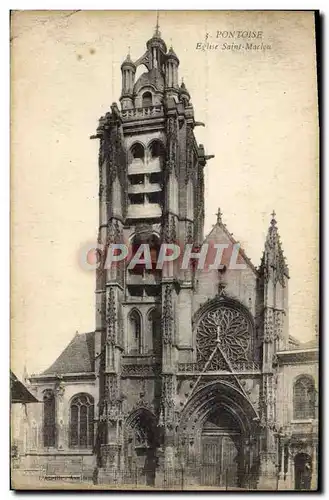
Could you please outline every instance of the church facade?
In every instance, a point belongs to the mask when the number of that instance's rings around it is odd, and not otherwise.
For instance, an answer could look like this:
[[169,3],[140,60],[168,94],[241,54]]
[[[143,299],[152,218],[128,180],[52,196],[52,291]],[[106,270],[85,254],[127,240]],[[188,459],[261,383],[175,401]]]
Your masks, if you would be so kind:
[[[19,432],[22,468],[41,471],[44,478],[76,477],[102,484],[143,485],[162,488],[232,488],[276,490],[317,488],[318,422],[318,348],[316,340],[303,345],[290,334],[288,320],[288,267],[284,257],[274,212],[270,221],[260,267],[256,268],[240,247],[238,257],[240,268],[230,268],[230,257],[237,244],[223,222],[220,210],[211,233],[204,237],[204,170],[211,157],[195,139],[194,128],[203,124],[196,121],[190,95],[185,85],[178,83],[179,60],[172,47],[168,49],[157,28],[152,38],[147,41],[145,54],[133,63],[129,54],[122,65],[122,91],[119,108],[115,103],[101,120],[93,139],[99,140],[99,264],[96,274],[96,324],[94,332],[76,335],[56,361],[44,373],[28,377],[29,389],[40,402],[29,405]],[[160,270],[156,265],[162,243],[191,249],[191,264],[184,270],[178,260]],[[226,245],[221,266],[198,266],[198,256],[205,244],[211,249]],[[104,265],[107,249],[114,244],[124,244],[129,250],[129,258],[108,267]],[[150,247],[151,265],[139,264],[130,269],[126,263],[138,252],[141,244]],[[146,71],[135,80],[136,69],[144,64]]]

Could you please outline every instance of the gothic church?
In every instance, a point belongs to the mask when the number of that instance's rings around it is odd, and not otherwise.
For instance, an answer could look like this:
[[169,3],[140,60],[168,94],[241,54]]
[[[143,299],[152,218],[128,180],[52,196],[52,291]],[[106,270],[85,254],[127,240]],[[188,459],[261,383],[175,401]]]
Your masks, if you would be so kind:
[[[55,362],[44,373],[26,378],[29,389],[39,402],[29,404],[14,435],[20,455],[19,467],[23,470],[38,470],[41,478],[78,478],[96,483],[165,488],[317,489],[317,436],[318,350],[316,340],[303,345],[290,334],[288,322],[288,267],[284,257],[274,213],[270,222],[260,267],[256,268],[240,248],[239,258],[245,269],[199,269],[196,264],[184,269],[175,264],[164,271],[158,270],[155,264],[161,243],[192,244],[195,250],[205,243],[235,245],[235,241],[223,223],[220,211],[209,235],[204,238],[204,170],[211,157],[196,140],[194,130],[200,123],[196,121],[190,94],[178,77],[179,59],[172,47],[168,49],[157,27],[142,56],[134,62],[129,54],[122,64],[122,90],[119,109],[116,103],[100,120],[94,139],[99,141],[99,222],[98,243],[106,248],[110,243],[127,243],[133,254],[142,242],[151,246],[152,268],[141,265],[129,270],[123,261],[107,270],[101,264],[96,273],[96,331],[76,335]],[[146,71],[135,80],[136,69],[143,64]]]

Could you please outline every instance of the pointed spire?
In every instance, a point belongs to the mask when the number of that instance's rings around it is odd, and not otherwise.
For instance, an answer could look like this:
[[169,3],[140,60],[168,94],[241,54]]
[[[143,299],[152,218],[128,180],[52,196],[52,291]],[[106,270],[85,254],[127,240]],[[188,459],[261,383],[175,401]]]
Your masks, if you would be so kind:
[[274,210],[272,211],[270,225],[268,231],[265,243],[265,248],[263,254],[261,265],[261,269],[266,270],[266,274],[267,276],[274,271],[275,275],[275,280],[279,280],[284,285],[284,276],[289,277],[289,272],[285,257],[283,253],[282,247],[277,225],[276,214]]
[[266,241],[268,243],[273,247],[277,244],[275,243],[280,243],[280,239],[278,231],[276,216],[276,213],[274,209],[271,214],[271,218],[270,225],[267,236]]
[[156,25],[155,28],[154,37],[161,38],[161,33],[159,29],[159,11],[157,11]]
[[[164,41],[161,37],[161,33],[159,27],[159,11],[157,11],[156,25],[152,37],[148,40],[146,44],[147,48],[149,51],[155,48],[157,52],[161,51],[163,55],[168,52],[167,51],[167,47]],[[147,53],[137,60],[135,64],[137,65],[141,64],[145,64],[148,69],[150,70],[152,66],[152,64],[150,68],[150,63],[147,59]],[[151,59],[152,57],[153,52],[152,50]]]

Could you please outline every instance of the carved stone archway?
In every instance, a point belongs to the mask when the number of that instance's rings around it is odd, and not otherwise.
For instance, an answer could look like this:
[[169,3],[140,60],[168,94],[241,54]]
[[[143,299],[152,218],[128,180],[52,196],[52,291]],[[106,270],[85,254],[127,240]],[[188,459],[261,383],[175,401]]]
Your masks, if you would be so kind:
[[124,468],[128,476],[132,476],[133,482],[137,481],[149,485],[154,485],[157,462],[156,457],[156,450],[159,444],[157,421],[155,415],[147,408],[141,407],[132,411],[128,416],[125,422],[124,431]]
[[[178,435],[180,446],[180,453],[187,469],[203,471],[203,476],[200,471],[199,483],[203,484],[213,482],[212,486],[224,486],[227,481],[233,486],[243,487],[249,479],[251,471],[254,477],[258,470],[259,424],[256,411],[242,392],[232,384],[224,380],[206,384],[196,391],[183,411],[180,418],[180,423],[178,427]],[[208,459],[206,455],[207,443],[209,443],[208,448],[215,458]],[[209,477],[205,478],[205,469],[209,466]],[[215,463],[220,460],[217,473],[214,469]],[[226,474],[228,470],[229,480]],[[229,464],[224,462],[230,460]]]

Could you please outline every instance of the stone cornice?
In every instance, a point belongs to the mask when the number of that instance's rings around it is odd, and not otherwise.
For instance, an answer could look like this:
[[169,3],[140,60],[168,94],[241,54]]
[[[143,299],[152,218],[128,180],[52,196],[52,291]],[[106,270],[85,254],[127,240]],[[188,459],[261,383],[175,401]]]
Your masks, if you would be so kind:
[[79,373],[74,373],[54,374],[32,375],[28,378],[31,383],[35,383],[54,382],[60,380],[66,382],[71,382],[75,381],[79,382],[86,381],[94,381],[96,378],[95,372],[83,372]]

